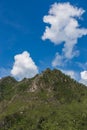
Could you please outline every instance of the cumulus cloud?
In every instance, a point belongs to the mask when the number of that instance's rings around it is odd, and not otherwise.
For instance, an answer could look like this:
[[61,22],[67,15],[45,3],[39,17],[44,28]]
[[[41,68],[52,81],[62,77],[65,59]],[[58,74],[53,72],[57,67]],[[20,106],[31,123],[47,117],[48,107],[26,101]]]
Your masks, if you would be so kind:
[[80,82],[86,85],[87,87],[87,70],[85,70],[80,73],[81,77],[81,78]]
[[81,74],[81,78],[85,80],[87,80],[87,71],[82,71]]
[[52,42],[57,45],[62,44],[60,43],[64,43],[64,48],[62,50],[62,54],[61,54],[64,58],[68,59],[72,59],[74,57],[79,55],[79,51],[75,51],[75,46],[77,43],[78,38],[80,38],[85,35],[87,35],[87,29],[83,28],[81,28],[78,22],[78,19],[81,19],[82,14],[85,12],[82,8],[78,8],[74,6],[69,3],[56,3],[52,5],[48,13],[49,14],[43,17],[43,21],[49,25],[47,26],[46,26],[44,34],[43,32],[42,40],[44,40],[48,39]]
[[16,79],[20,81],[21,80],[24,78],[30,78],[34,76],[38,73],[38,68],[35,64],[33,60],[30,56],[30,54],[26,51],[25,50],[22,54],[18,54],[15,56],[14,57],[14,61],[15,59],[12,70],[11,71],[12,76],[16,78]]

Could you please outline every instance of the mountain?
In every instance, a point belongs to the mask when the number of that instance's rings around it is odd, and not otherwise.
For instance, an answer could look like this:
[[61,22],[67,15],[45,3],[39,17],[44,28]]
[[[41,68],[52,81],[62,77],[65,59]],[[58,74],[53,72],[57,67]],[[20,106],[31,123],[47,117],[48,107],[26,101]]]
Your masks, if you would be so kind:
[[36,75],[35,77],[30,79],[26,79],[26,78],[19,82],[14,79],[14,78],[9,76],[9,77],[2,78],[0,81],[0,130],[86,130],[87,128],[87,87],[70,78],[70,77],[64,74],[60,71],[56,69],[52,70],[48,68],[40,74]]

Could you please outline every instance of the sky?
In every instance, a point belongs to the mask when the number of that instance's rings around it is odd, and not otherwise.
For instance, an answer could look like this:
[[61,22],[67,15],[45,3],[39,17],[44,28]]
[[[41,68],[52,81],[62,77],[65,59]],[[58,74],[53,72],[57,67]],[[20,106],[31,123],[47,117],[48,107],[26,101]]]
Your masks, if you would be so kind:
[[12,0],[0,0],[0,78],[10,75],[20,81],[24,78],[30,78],[34,76],[47,68],[53,69],[56,68],[60,70],[64,73],[69,75],[76,80],[87,85],[87,1],[85,0],[82,1],[80,0],[36,0],[38,1],[32,0],[33,1],[25,0]]

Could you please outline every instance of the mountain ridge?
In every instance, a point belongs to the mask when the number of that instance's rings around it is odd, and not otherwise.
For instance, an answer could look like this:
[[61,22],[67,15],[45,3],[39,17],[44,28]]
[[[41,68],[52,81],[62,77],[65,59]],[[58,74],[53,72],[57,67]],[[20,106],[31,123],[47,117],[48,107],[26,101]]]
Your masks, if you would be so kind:
[[71,130],[77,130],[77,129],[81,130],[85,130],[87,127],[87,104],[86,106],[87,100],[87,87],[84,85],[79,83],[68,76],[64,74],[59,70],[55,69],[51,71],[49,68],[47,69],[41,73],[30,79],[28,79],[24,78],[21,82],[16,81],[13,77],[6,77],[0,80],[0,130],[30,130],[59,130]]

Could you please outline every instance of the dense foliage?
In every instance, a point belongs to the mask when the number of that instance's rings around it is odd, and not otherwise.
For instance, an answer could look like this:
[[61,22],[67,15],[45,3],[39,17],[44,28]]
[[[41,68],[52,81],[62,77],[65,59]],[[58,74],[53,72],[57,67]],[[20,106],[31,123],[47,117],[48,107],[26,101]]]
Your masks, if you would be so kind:
[[76,81],[72,79],[68,76],[64,74],[60,71],[55,69],[53,70],[47,69],[47,70],[38,75],[31,79],[25,79],[21,82],[17,82],[14,78],[11,77],[7,77],[0,80],[0,130],[86,130],[87,128],[87,88],[83,85],[76,82]]

